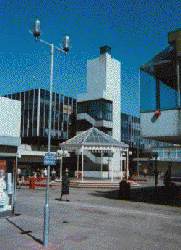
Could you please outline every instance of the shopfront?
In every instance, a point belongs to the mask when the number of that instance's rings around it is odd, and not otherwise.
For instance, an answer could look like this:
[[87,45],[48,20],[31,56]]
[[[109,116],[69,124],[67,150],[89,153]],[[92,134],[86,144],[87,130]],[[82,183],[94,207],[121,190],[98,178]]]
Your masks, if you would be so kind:
[[7,214],[12,213],[14,209],[16,197],[16,159],[17,155],[18,147],[21,143],[20,133],[21,123],[21,102],[2,97],[0,97],[0,217]]
[[0,157],[0,216],[4,214],[7,214],[12,212],[14,208],[15,200],[15,191],[16,185],[15,181],[16,165],[15,155],[17,154],[11,154],[11,157],[9,156],[5,158],[6,157]]

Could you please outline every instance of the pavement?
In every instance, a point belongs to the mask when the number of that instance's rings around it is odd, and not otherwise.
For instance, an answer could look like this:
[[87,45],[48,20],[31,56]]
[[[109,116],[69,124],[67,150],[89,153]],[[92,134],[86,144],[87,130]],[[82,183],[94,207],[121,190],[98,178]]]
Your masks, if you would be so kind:
[[42,247],[43,225],[43,212],[45,189],[30,190],[25,187],[17,191],[17,197],[16,216],[9,217],[0,219],[0,250],[35,250],[37,249],[60,250],[133,250],[141,249],[146,250],[177,250],[181,249],[181,223],[180,208],[162,205],[149,204],[147,203],[126,201],[108,197],[104,194],[108,191],[99,189],[70,189],[70,202],[59,201],[56,199],[60,197],[60,192],[59,188],[51,188],[49,193],[50,219],[49,242],[48,248]]

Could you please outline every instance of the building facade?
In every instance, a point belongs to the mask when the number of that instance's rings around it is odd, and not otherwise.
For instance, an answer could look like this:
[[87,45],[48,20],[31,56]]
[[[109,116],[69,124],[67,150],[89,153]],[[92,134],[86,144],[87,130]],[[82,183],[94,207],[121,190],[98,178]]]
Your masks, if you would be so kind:
[[21,142],[20,136],[21,116],[21,102],[12,100],[4,97],[0,97],[0,216],[7,213],[12,211],[14,205],[13,203],[14,199],[15,181],[16,165],[17,149]]
[[[77,133],[84,131],[93,126],[112,136],[115,139],[121,141],[121,123],[120,119],[121,109],[121,65],[119,61],[111,57],[111,48],[108,46],[104,46],[100,48],[100,54],[97,58],[87,61],[87,92],[78,96],[77,103]],[[122,165],[124,165],[123,161],[123,157],[119,152],[115,152],[110,162],[108,171],[111,171],[113,165],[114,167],[114,173],[115,177],[122,177],[123,170]],[[92,158],[89,153],[89,158]]]
[[[28,144],[33,144],[39,146],[43,145],[47,145],[48,129],[49,107],[49,97],[50,99],[49,91],[44,89],[33,89],[27,91],[5,95],[11,99],[18,100],[22,101],[21,102],[21,132],[22,142]],[[52,144],[57,146],[59,142],[64,141],[76,134],[75,133],[76,105],[76,100],[70,97],[65,96],[58,93],[53,92],[52,97],[52,119],[51,130]]]
[[[108,45],[100,48],[100,57],[87,61],[87,92],[78,96],[78,114],[77,119],[82,122],[83,120],[92,125],[97,127],[113,136],[114,139],[120,138],[120,119],[121,101],[120,103],[121,95],[121,65],[119,61],[111,57],[111,49]],[[80,128],[81,131],[86,129]]]
[[168,33],[168,40],[169,46],[155,56],[149,61],[140,67],[140,82],[141,126],[141,132],[143,137],[154,139],[156,140],[179,144],[181,143],[181,74],[181,30],[176,30]]

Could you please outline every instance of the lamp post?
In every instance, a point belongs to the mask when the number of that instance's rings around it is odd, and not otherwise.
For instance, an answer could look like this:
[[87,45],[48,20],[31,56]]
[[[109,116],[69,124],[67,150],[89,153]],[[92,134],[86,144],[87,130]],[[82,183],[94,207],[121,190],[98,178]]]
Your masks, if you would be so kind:
[[[60,52],[67,53],[69,50],[69,36],[65,36],[63,42],[63,48],[60,48],[56,46],[52,43],[50,43],[44,40],[40,39],[41,32],[40,25],[40,21],[37,19],[34,24],[34,25],[33,29],[31,33],[32,33],[36,40],[46,45],[50,48],[50,93],[49,112],[48,131],[48,152],[50,155],[51,145],[51,130],[52,110],[52,99],[53,79],[53,74],[54,58],[54,54],[55,50],[56,50]],[[43,239],[43,243],[46,248],[48,246],[49,230],[49,189],[50,169],[50,165],[48,165],[47,173],[46,186],[45,200],[44,211],[44,224]]]
[[158,153],[157,152],[153,152],[152,154],[154,158],[155,170],[154,168],[155,182],[155,190],[157,193],[158,179],[158,165],[157,167]]
[[18,158],[21,158],[21,155],[19,151],[17,151],[15,161],[15,168],[13,172],[13,214],[15,213],[16,201],[16,193],[17,183],[16,185],[17,177],[18,162]]

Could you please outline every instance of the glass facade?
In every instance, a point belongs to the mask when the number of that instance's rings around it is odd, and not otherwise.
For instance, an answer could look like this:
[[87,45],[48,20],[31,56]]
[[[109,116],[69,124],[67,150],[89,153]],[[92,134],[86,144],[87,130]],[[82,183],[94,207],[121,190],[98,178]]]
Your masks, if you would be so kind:
[[132,148],[138,148],[144,150],[150,150],[151,148],[166,147],[170,146],[171,144],[154,140],[152,139],[142,138],[140,134],[140,129],[141,131],[140,124],[140,118],[127,114],[123,113],[121,115],[121,141],[125,142],[127,144]]
[[97,100],[92,100],[83,102],[79,102],[77,106],[77,113],[86,113],[88,114],[97,121],[102,120],[108,121],[112,121],[112,102],[104,99],[101,99]]
[[[21,122],[21,134],[22,138],[41,137],[41,138],[46,137],[47,139],[48,133],[49,107],[49,100],[50,96],[48,90],[40,89],[34,89],[23,92],[11,94],[5,96],[12,99],[21,100],[21,107],[22,111]],[[75,130],[74,128],[75,124],[76,110],[76,100],[70,97],[66,97],[60,94],[53,92],[52,97],[52,115],[51,134],[52,138],[56,140],[58,139],[65,140],[69,138],[75,134]]]
[[140,74],[140,100],[141,112],[148,112],[158,110],[162,110],[173,109],[178,108],[178,94],[176,90],[172,87],[168,86],[167,84],[162,81],[156,80],[155,76],[147,74],[148,73],[142,72]]
[[124,143],[129,144],[130,147],[140,147],[140,119],[137,117],[129,115],[128,114],[122,113],[121,116],[121,141],[126,142]]

